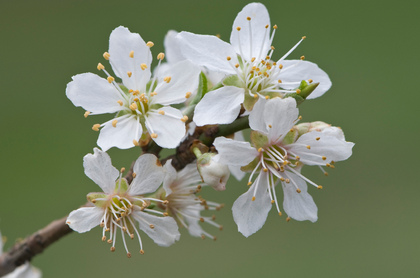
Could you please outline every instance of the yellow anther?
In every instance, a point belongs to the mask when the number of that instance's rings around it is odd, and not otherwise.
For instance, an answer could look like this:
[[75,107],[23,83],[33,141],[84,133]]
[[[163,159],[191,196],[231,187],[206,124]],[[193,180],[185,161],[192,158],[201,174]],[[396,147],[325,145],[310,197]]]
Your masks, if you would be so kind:
[[185,98],[189,98],[192,94],[191,92],[187,92],[185,96]]
[[273,66],[276,66],[278,64],[275,62],[273,62]]
[[151,91],[150,96],[154,96],[157,95],[157,92],[152,92]]
[[296,91],[297,94],[300,94],[301,92],[300,88],[299,90],[298,88]]
[[181,121],[185,123],[187,120],[188,122],[188,116],[184,115],[181,119]]
[[143,254],[145,253],[143,249],[141,249],[140,252],[140,254],[144,255]]
[[91,115],[91,112],[90,111],[86,111],[84,114],[84,117],[87,118],[90,113]]
[[263,168],[263,169],[264,172],[268,172],[268,169],[267,168]]
[[235,64],[235,68],[238,68],[239,66],[239,64]]
[[287,183],[290,183],[290,179],[285,179],[286,184]]
[[220,39],[221,35],[220,34],[216,34],[215,36]]
[[112,246],[110,249],[111,252],[114,252],[115,251],[115,247]]
[[256,201],[254,200],[256,199],[254,195],[252,198],[252,201]]
[[324,156],[322,156],[322,160],[325,160],[328,159]]
[[258,94],[254,94],[253,96],[254,98],[258,98]]
[[219,227],[220,232],[221,231],[223,230],[223,226],[221,224]]
[[133,172],[132,174],[133,180],[136,176],[136,173]]
[[171,77],[169,76],[166,77],[165,76],[163,80],[167,83],[169,83],[171,81]]
[[270,58],[270,56],[266,56],[266,60],[269,60]]
[[201,238],[204,240],[205,239],[205,235],[201,235]]
[[108,239],[107,242],[107,243],[111,244],[112,243],[112,239]]
[[280,212],[278,212],[279,216],[282,216],[282,213]]
[[134,51],[130,51],[129,56],[130,58],[134,58]]
[[269,27],[268,23],[265,27],[267,30]]
[[335,166],[331,164],[330,167],[330,168],[335,169]]
[[134,239],[134,234],[130,234],[130,238],[133,239]]
[[271,204],[274,204],[275,201],[273,200],[271,200]]
[[251,20],[251,17],[249,17],[245,18],[249,21]]
[[94,124],[92,128],[92,130],[97,131],[99,131],[100,125],[101,124]]
[[161,115],[165,115],[165,112],[163,110],[159,110],[158,113]]
[[289,217],[287,217],[286,220],[288,222],[292,219]]
[[151,41],[149,41],[145,44],[150,48],[154,46],[154,43]]
[[262,73],[263,72],[258,72],[258,76],[260,76]]
[[156,138],[159,136],[155,133],[153,133],[152,132],[151,137],[155,139]]
[[107,60],[109,60],[110,56],[111,55],[107,52],[104,52],[103,57]]
[[283,160],[283,165],[285,166],[289,164],[289,161],[285,160],[284,162]]
[[152,224],[151,224],[148,226],[152,229],[154,229],[155,226]]
[[274,24],[273,29],[277,29],[278,28],[276,24],[275,26]]
[[296,160],[300,160],[300,157],[298,156],[295,157]]
[[301,114],[298,118],[300,121],[302,118]]
[[326,164],[327,167],[331,167],[331,164],[329,163]]
[[123,102],[120,100],[118,100],[117,103],[121,106],[123,106]]
[[283,65],[281,63],[279,66],[279,69],[282,69],[283,67]]
[[158,54],[157,57],[158,60],[163,60],[165,56],[166,55],[162,52]]
[[145,63],[142,63],[140,66],[141,69],[144,70],[148,67],[147,66]]
[[268,100],[269,98],[268,94],[266,97],[265,95],[265,99]]
[[201,217],[199,220],[201,221],[199,222],[204,222],[204,218]]
[[311,149],[310,145],[307,145],[306,147],[307,149]]
[[258,150],[258,152],[261,152],[263,150],[261,146]]
[[238,32],[239,31],[242,29],[239,27],[236,28]]
[[135,91],[133,89],[129,89],[129,93],[133,93]]
[[320,137],[317,137],[316,139],[317,141],[320,140]]
[[280,179],[281,181],[285,181],[285,180],[282,176]]
[[125,167],[122,167],[120,170],[121,173],[124,173],[126,169]]
[[115,80],[112,76],[108,76],[110,77],[107,77],[108,82],[111,83]]
[[281,81],[279,78],[278,83],[282,83],[282,79]]
[[115,127],[116,127],[118,120],[113,120],[112,122],[112,126]]
[[318,184],[317,189],[323,189],[323,188],[320,184],[319,186]]
[[272,128],[272,125],[270,124],[267,126],[270,128]]
[[231,57],[229,56],[227,56],[227,60],[230,61],[231,59]]
[[305,56],[301,56],[300,59],[303,60],[305,59]]
[[249,186],[253,183],[250,181],[246,184]]
[[100,63],[98,63],[97,68],[99,70],[104,70],[105,67]]
[[327,176],[329,175],[328,172],[324,172],[324,175]]
[[311,79],[309,79],[308,82],[311,83],[314,81]]
[[251,62],[253,62],[257,59],[255,57],[252,57]]
[[132,76],[132,72],[130,71],[127,72],[128,77],[131,77]]
[[106,241],[106,236],[103,236],[102,239],[102,241]]
[[302,39],[306,39],[306,36],[303,36]]
[[134,111],[138,109],[138,107],[136,103],[134,102],[128,107],[133,111]]
[[297,189],[296,190],[297,193],[301,193],[301,191],[299,188]]

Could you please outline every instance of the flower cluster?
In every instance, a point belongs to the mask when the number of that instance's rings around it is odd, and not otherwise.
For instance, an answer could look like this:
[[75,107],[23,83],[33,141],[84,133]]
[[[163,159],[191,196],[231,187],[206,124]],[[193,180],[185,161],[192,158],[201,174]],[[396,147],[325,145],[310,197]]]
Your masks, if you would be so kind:
[[[236,199],[232,208],[233,216],[240,232],[247,237],[261,229],[273,205],[279,215],[286,214],[288,219],[317,221],[318,210],[309,192],[307,183],[318,189],[323,187],[302,174],[302,168],[306,165],[318,166],[326,176],[326,168],[333,169],[336,162],[345,160],[351,156],[354,144],[346,141],[342,129],[320,121],[300,123],[298,105],[304,101],[322,96],[332,85],[328,75],[314,63],[306,61],[304,56],[297,60],[286,60],[306,37],[302,37],[297,44],[279,58],[275,59],[273,41],[277,26],[271,27],[268,11],[262,3],[252,3],[245,6],[234,21],[229,44],[215,36],[169,31],[165,38],[166,59],[164,53],[158,53],[156,69],[151,70],[153,42],[145,42],[140,36],[121,26],[111,32],[108,51],[103,55],[112,67],[113,75],[100,62],[97,67],[105,77],[90,73],[77,74],[67,86],[66,94],[73,104],[86,109],[85,116],[108,113],[115,114],[110,120],[93,126],[93,130],[100,131],[97,143],[102,150],[95,148],[94,153],[84,156],[85,174],[102,188],[103,192],[87,194],[88,204],[70,213],[66,223],[74,230],[83,233],[99,225],[102,229],[102,240],[109,243],[111,251],[115,250],[117,234],[120,234],[127,256],[132,257],[126,240],[137,238],[140,254],[144,253],[141,232],[145,233],[159,246],[170,246],[181,238],[178,228],[185,228],[193,237],[216,238],[202,223],[222,229],[213,215],[207,215],[205,211],[216,211],[222,208],[222,204],[205,200],[199,193],[205,185],[220,191],[225,190],[231,172],[239,181],[248,173],[248,190]],[[142,153],[124,177],[125,168],[117,171],[106,151],[113,147],[123,149],[142,147]],[[175,149],[176,154],[161,161],[155,156],[162,148]],[[251,129],[245,140],[240,130]],[[283,195],[283,207],[278,201]]]

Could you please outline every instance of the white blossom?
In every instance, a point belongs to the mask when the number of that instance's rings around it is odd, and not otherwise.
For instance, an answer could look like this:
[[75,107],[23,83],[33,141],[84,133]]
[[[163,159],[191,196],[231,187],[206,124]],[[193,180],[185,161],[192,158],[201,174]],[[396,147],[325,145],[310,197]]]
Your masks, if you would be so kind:
[[[108,59],[116,76],[122,80],[122,86],[116,82],[114,77],[107,72],[102,64],[98,64],[98,69],[104,71],[108,77],[106,79],[92,73],[85,73],[74,76],[67,87],[66,94],[75,106],[80,106],[87,110],[84,116],[107,113],[116,113],[116,117],[102,124],[94,124],[93,129],[97,131],[101,128],[97,144],[105,151],[114,146],[123,149],[127,149],[139,144],[139,140],[147,138],[147,132],[159,146],[167,148],[175,148],[185,134],[185,123],[188,119],[182,112],[169,105],[181,103],[191,96],[191,91],[197,89],[199,69],[188,61],[184,60],[173,64],[152,77],[150,68],[152,61],[150,47],[154,46],[152,42],[145,43],[139,34],[131,33],[127,28],[120,26],[111,32],[109,51],[103,55]],[[163,52],[158,55],[159,65],[164,56]]]
[[[134,178],[129,186],[118,170],[112,166],[110,157],[107,153],[95,148],[93,154],[89,154],[84,157],[85,174],[103,189],[103,193],[89,193],[88,200],[95,206],[80,208],[71,212],[66,222],[72,229],[80,233],[86,232],[99,225],[102,227],[102,240],[112,244],[111,251],[115,250],[116,237],[119,229],[128,257],[132,257],[126,244],[126,234],[132,239],[137,236],[140,247],[140,253],[144,254],[140,233],[135,223],[137,220],[139,229],[146,233],[157,244],[161,246],[169,246],[179,239],[178,227],[174,219],[159,211],[148,208],[151,201],[165,202],[153,198],[143,197],[144,194],[155,192],[163,181],[164,177],[164,171],[156,157],[150,154],[141,155],[135,163],[133,168]],[[108,241],[106,235],[109,231],[109,237]],[[157,214],[162,216],[156,216],[151,214]]]

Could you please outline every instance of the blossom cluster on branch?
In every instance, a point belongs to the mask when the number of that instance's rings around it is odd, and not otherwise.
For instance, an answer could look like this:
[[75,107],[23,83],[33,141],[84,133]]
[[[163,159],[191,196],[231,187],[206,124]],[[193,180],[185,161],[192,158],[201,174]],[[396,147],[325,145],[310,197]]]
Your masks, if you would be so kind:
[[[264,224],[273,205],[279,215],[286,214],[288,219],[316,221],[318,217],[317,207],[309,193],[308,184],[320,190],[321,185],[303,175],[300,170],[307,165],[317,166],[327,176],[325,169],[334,168],[336,162],[350,158],[354,144],[346,141],[342,129],[323,122],[300,123],[298,105],[304,101],[322,96],[332,86],[328,75],[315,64],[307,61],[303,56],[298,60],[287,60],[288,55],[306,38],[301,39],[277,61],[272,57],[275,49],[272,43],[278,26],[271,26],[268,11],[262,3],[252,3],[245,6],[234,21],[229,44],[215,36],[169,31],[164,40],[166,55],[159,52],[157,66],[152,70],[152,42],[145,42],[140,35],[120,26],[113,30],[110,36],[109,50],[102,55],[108,62],[97,66],[103,77],[92,73],[76,74],[67,86],[66,94],[73,104],[86,110],[85,116],[109,113],[113,115],[108,121],[93,125],[92,129],[99,132],[98,147],[84,157],[85,174],[101,188],[103,192],[89,193],[87,198],[91,206],[80,208],[71,212],[66,222],[74,231],[84,233],[99,225],[102,230],[101,239],[109,243],[111,251],[115,251],[117,238],[120,237],[129,258],[132,248],[127,243],[128,238],[137,239],[139,253],[144,254],[142,239],[144,233],[160,246],[169,246],[180,239],[178,228],[185,228],[192,236],[215,238],[210,226],[223,229],[207,211],[218,211],[224,205],[203,199],[199,193],[204,186],[210,186],[219,192],[225,189],[230,173],[240,181],[250,172],[247,182],[249,188],[233,203],[232,212],[239,231],[246,237],[256,233]],[[142,152],[127,175],[123,176],[125,169],[117,170],[106,151],[113,147],[121,149],[142,148]],[[176,149],[177,155],[160,160],[157,156],[163,148]],[[240,130],[251,128],[249,140],[245,140]],[[180,156],[189,158],[180,162]],[[278,201],[283,195],[283,205]],[[108,63],[113,71],[107,71]]]

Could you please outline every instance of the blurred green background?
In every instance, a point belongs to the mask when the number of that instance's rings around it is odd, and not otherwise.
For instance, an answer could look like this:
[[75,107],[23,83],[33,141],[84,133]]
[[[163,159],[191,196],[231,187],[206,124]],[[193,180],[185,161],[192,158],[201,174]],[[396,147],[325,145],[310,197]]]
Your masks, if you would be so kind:
[[[169,248],[158,247],[144,235],[145,255],[136,254],[130,259],[126,258],[120,241],[116,253],[109,252],[109,246],[100,241],[101,232],[98,228],[87,234],[71,234],[49,248],[32,263],[43,270],[44,277],[114,277],[119,276],[198,277],[420,277],[419,200],[420,189],[417,174],[419,147],[418,93],[416,87],[418,72],[418,1],[295,1],[264,1],[269,11],[272,23],[279,26],[274,42],[274,58],[278,58],[306,34],[307,39],[290,57],[295,58],[305,55],[307,60],[315,62],[331,76],[333,88],[321,98],[304,103],[300,108],[304,121],[322,120],[342,127],[348,140],[356,143],[352,158],[339,164],[327,179],[318,169],[305,169],[305,174],[325,187],[323,191],[309,189],[319,208],[319,221],[315,223],[292,221],[288,223],[272,210],[266,224],[260,231],[246,239],[238,232],[229,209],[235,199],[246,190],[245,183],[235,183],[233,177],[225,193],[203,190],[204,198],[226,204],[225,208],[217,214],[217,222],[224,225],[222,233],[210,226],[205,229],[219,238],[216,242],[193,238],[183,229],[181,241]],[[234,18],[247,2],[238,0],[190,1],[86,1],[2,1],[0,10],[0,48],[1,88],[0,115],[1,122],[0,145],[1,152],[0,231],[9,238],[6,249],[18,238],[22,238],[43,227],[54,219],[62,217],[85,202],[85,195],[99,188],[83,174],[82,159],[96,144],[97,134],[90,129],[93,124],[109,118],[100,116],[84,118],[82,109],[74,107],[65,95],[65,87],[73,75],[84,72],[96,72],[97,62],[103,62],[102,53],[108,49],[109,33],[120,24],[155,43],[154,56],[163,49],[163,37],[169,29],[185,30],[201,34],[220,34],[222,39],[228,40]],[[139,151],[111,149],[110,154],[116,167],[128,167]],[[137,242],[130,248],[136,251]]]

